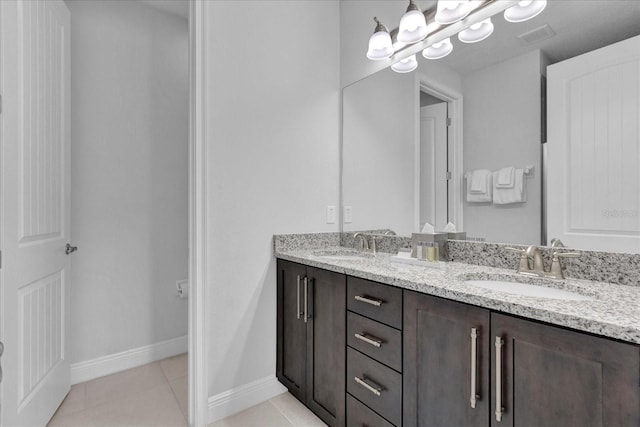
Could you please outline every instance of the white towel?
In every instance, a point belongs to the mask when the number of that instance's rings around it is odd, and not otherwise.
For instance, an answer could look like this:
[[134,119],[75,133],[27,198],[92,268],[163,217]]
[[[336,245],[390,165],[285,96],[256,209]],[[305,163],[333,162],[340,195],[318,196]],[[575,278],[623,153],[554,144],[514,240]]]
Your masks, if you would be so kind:
[[489,190],[490,186],[488,182],[488,178],[491,174],[490,170],[482,169],[471,171],[471,183],[470,192],[474,194],[486,194]]
[[526,202],[526,195],[524,179],[524,169],[515,169],[514,174],[514,184],[512,188],[502,188],[497,186],[499,172],[494,172],[493,203],[501,205],[504,204],[521,203]]
[[497,188],[513,188],[515,181],[515,167],[506,167],[498,170],[498,178],[495,184]]
[[[467,202],[473,203],[492,202],[492,174],[490,171],[486,171],[487,173],[482,172],[486,170],[480,170],[471,172],[467,176]],[[473,175],[477,172],[481,172],[480,175],[484,176],[484,180],[486,191],[483,193],[476,193],[472,192],[472,187]]]

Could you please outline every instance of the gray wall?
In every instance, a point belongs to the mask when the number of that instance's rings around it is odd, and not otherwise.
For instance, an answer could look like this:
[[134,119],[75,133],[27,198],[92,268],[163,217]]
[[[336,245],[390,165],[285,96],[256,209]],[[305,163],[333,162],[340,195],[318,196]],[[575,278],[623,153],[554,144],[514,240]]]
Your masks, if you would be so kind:
[[326,224],[326,206],[339,204],[340,41],[339,1],[206,1],[207,36],[206,114],[207,162],[209,173],[207,180],[207,275],[209,393],[210,397],[260,379],[274,378],[276,361],[276,278],[275,259],[272,254],[272,235],[279,233],[338,231],[339,224]]
[[68,1],[72,18],[72,119],[72,189],[71,236],[80,249],[73,257],[71,302],[71,362],[84,361],[185,335],[187,331],[187,303],[176,298],[175,281],[187,278],[187,183],[188,42],[187,21],[135,2],[107,1]]
[[507,166],[522,167],[533,164],[536,176],[525,179],[527,203],[505,205],[464,203],[464,225],[468,236],[488,237],[488,241],[497,242],[539,244],[541,225],[541,134],[540,126],[541,108],[541,72],[544,62],[540,51],[536,50],[464,76],[463,81],[464,103],[464,172],[479,169],[497,170]]

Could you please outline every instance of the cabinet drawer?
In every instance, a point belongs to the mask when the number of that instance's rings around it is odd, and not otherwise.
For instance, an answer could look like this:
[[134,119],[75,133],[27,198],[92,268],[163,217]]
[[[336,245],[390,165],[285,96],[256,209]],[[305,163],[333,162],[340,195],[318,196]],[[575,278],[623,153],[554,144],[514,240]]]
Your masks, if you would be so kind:
[[347,319],[347,344],[351,347],[398,371],[402,371],[402,336],[400,331],[396,329],[354,313],[348,312]]
[[364,426],[371,427],[393,427],[393,425],[377,414],[366,406],[350,395],[347,394],[347,420],[346,427],[360,427]]
[[370,408],[397,426],[401,426],[402,396],[402,375],[351,348],[347,348],[347,391]]
[[366,280],[353,277],[347,277],[347,308],[352,311],[394,327],[398,329],[402,329],[402,289]]

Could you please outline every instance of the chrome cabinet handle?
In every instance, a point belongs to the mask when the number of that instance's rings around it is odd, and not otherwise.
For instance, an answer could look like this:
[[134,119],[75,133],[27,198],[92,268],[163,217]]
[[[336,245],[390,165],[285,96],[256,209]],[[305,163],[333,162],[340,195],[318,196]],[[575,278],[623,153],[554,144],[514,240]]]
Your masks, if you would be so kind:
[[504,342],[501,337],[497,336],[495,340],[496,379],[495,390],[495,404],[496,406],[495,411],[496,421],[501,422],[504,411],[504,407],[502,405],[502,364],[501,359],[502,353],[502,349]]
[[76,246],[71,246],[71,244],[69,243],[67,243],[65,249],[65,254],[68,255],[78,250],[78,247]]
[[476,408],[477,401],[480,397],[480,395],[477,391],[477,339],[480,335],[476,328],[471,328],[471,375],[470,398],[470,402],[471,408]]
[[358,339],[371,345],[375,347],[380,348],[383,342],[383,341],[376,338],[372,336],[368,336],[364,334],[355,333],[354,335],[356,339]]
[[354,299],[358,301],[362,302],[378,307],[382,305],[383,301],[381,300],[377,300],[365,297],[365,296],[356,295]]
[[297,275],[297,319],[300,319],[301,310],[300,309],[300,275]]
[[308,323],[307,322],[310,317],[308,314],[308,283],[309,281],[307,277],[305,276],[303,280],[304,282],[304,313],[303,318],[305,323]]
[[360,378],[356,376],[354,379],[356,383],[357,383],[378,397],[381,396],[382,389],[383,388],[372,382],[372,384],[366,383],[367,379],[370,383],[371,381],[372,380],[368,380],[365,376],[364,378]]

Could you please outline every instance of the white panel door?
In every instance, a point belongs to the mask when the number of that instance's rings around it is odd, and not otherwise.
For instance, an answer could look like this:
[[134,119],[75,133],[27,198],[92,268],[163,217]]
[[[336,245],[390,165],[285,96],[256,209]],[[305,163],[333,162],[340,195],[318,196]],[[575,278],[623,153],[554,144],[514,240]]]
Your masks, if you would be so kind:
[[447,181],[446,177],[447,167],[447,103],[442,103],[421,107],[420,112],[420,176],[418,193],[420,212],[419,225],[421,229],[427,221],[434,226],[436,230],[442,230],[447,223]]
[[0,77],[3,106],[0,118],[2,199],[1,232],[2,265],[0,280],[1,292],[0,339],[4,342],[5,350],[1,361],[4,375],[0,390],[0,418],[3,426],[43,426],[50,419],[70,388],[70,369],[67,337],[70,257],[65,254],[65,246],[69,239],[70,176],[69,169],[70,130],[69,126],[70,104],[70,13],[62,0],[0,0]]
[[550,66],[548,70],[548,135],[547,238],[559,238],[569,247],[620,252],[640,253],[640,36],[638,36]]

